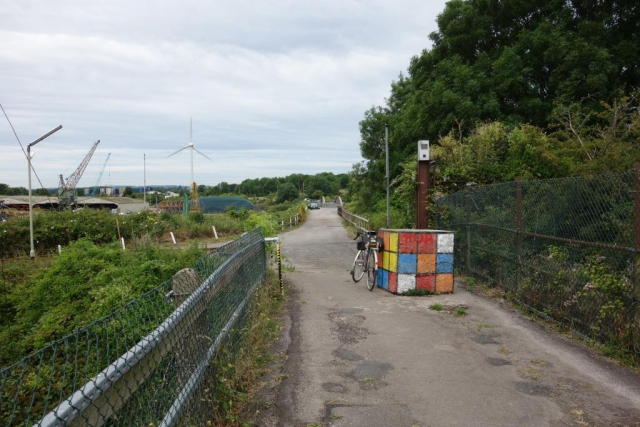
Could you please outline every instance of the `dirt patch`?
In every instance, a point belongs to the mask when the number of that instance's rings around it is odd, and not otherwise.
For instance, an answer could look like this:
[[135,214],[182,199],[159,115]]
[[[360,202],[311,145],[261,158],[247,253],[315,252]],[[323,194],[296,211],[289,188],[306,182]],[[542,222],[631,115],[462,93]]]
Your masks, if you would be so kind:
[[487,361],[490,365],[495,366],[501,366],[512,365],[512,363],[508,360],[500,358],[487,358]]
[[364,316],[339,312],[331,312],[329,315],[330,320],[337,325],[331,329],[332,334],[335,335],[342,344],[354,344],[361,340],[365,339],[370,332],[366,329],[359,326],[367,319]]
[[477,343],[485,345],[486,344],[502,344],[494,339],[501,336],[497,333],[488,333],[486,334],[473,334],[471,338],[471,340]]
[[344,360],[351,361],[357,361],[364,360],[364,357],[346,348],[339,348],[331,352],[334,356]]
[[357,366],[350,374],[354,378],[365,381],[369,379],[379,380],[386,375],[389,371],[393,369],[393,365],[392,364],[375,361],[366,361]]
[[550,396],[552,393],[552,389],[547,386],[535,383],[529,382],[524,382],[516,382],[515,387],[516,390],[522,393],[534,396]]
[[330,382],[326,382],[322,384],[322,388],[327,391],[332,392],[341,393],[345,393],[348,389],[343,385],[339,383]]

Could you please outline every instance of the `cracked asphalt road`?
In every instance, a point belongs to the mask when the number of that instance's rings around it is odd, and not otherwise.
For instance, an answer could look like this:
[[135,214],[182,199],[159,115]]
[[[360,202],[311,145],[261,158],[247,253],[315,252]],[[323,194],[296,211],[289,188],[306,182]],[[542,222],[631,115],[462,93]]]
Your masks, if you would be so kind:
[[[376,288],[370,293],[363,282],[353,283],[348,272],[355,253],[355,243],[349,239],[334,208],[327,208],[311,212],[304,226],[283,235],[283,252],[296,269],[287,275],[291,287],[289,309],[290,325],[287,329],[287,360],[283,368],[286,378],[276,389],[274,425],[283,426],[431,426],[640,426],[640,376],[631,370],[620,367],[578,344],[549,331],[496,301],[468,293],[458,282],[455,294],[426,297],[399,297]],[[465,317],[456,317],[445,311],[437,312],[427,308],[436,301],[452,307],[461,303],[469,307]]]

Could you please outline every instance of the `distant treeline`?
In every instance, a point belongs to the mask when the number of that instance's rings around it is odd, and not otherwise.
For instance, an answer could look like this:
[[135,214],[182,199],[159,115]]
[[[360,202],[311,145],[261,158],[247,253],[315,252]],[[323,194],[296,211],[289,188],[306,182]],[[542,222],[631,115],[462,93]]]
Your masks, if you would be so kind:
[[227,194],[238,194],[253,197],[262,197],[277,194],[277,202],[294,200],[301,196],[312,198],[320,198],[324,196],[337,196],[341,189],[347,188],[349,181],[349,174],[335,174],[328,172],[324,172],[315,175],[299,174],[292,174],[285,177],[246,179],[239,184],[230,184],[226,182],[222,182],[214,186],[199,185],[198,190],[199,195],[212,196]]
[[637,1],[519,0],[451,0],[437,18],[438,30],[429,36],[434,45],[411,59],[407,75],[401,75],[391,85],[391,92],[384,105],[370,108],[360,123],[362,162],[354,167],[350,190],[353,209],[362,213],[379,211],[384,208],[385,124],[389,124],[390,170],[392,185],[392,202],[398,226],[410,225],[413,215],[410,208],[415,191],[415,164],[417,160],[417,140],[431,140],[432,158],[437,161],[434,176],[440,193],[455,192],[469,182],[480,184],[507,181],[519,176],[536,179],[601,173],[613,170],[629,170],[640,157],[640,65],[640,8]]

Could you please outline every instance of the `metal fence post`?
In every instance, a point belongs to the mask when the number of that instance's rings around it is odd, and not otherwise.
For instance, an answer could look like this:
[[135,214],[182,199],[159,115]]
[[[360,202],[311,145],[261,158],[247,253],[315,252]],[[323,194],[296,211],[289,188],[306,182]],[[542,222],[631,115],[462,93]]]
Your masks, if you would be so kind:
[[471,187],[471,183],[467,183],[466,186],[466,271],[469,275],[471,270],[470,265],[470,245],[471,241],[470,236],[470,207]]
[[522,186],[521,177],[517,177],[516,180],[516,233],[517,255],[516,282],[516,289],[519,284],[520,280],[521,271],[522,239],[523,223],[522,212]]

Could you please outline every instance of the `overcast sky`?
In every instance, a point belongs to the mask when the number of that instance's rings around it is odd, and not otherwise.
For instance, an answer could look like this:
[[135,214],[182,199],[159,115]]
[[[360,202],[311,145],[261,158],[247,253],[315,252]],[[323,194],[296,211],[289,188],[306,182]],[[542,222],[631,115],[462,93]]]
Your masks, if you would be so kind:
[[[395,0],[251,1],[146,1],[0,0],[0,100],[24,145],[61,123],[63,129],[35,147],[34,167],[47,187],[57,187],[58,174],[71,175],[96,139],[102,140],[79,185],[93,186],[108,152],[112,154],[101,184],[143,184],[143,152],[147,158],[147,185],[190,184],[190,162],[187,150],[169,159],[165,157],[189,142],[189,118],[193,117],[195,146],[214,160],[195,157],[195,181],[209,186],[221,181],[238,182],[246,178],[287,175],[291,173],[346,172],[360,159],[358,124],[367,108],[383,103],[393,80],[408,67],[410,58],[431,45],[427,35],[436,29],[435,19],[444,7],[444,1]],[[0,115],[0,182],[26,187],[26,160],[4,116]]]

